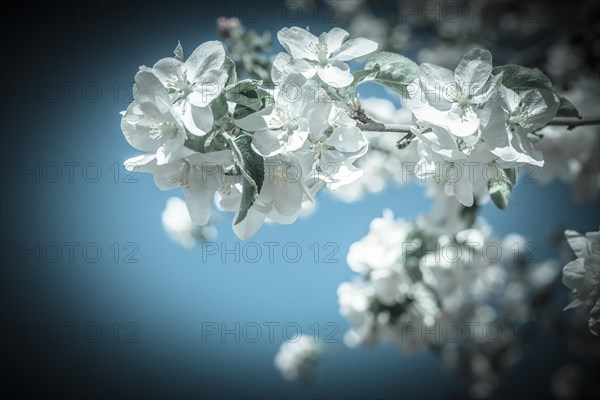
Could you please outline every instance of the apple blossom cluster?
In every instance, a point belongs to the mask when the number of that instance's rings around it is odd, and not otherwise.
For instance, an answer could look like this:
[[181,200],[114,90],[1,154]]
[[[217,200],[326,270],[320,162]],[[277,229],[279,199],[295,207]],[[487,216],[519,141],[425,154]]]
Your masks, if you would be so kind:
[[553,90],[550,82],[542,73],[516,66],[493,67],[491,54],[488,50],[474,49],[466,53],[454,71],[431,64],[421,64],[415,81],[406,100],[417,121],[418,127],[415,131],[420,140],[420,158],[416,171],[420,177],[432,177],[443,187],[446,194],[455,197],[462,205],[471,206],[474,202],[474,195],[488,192],[496,205],[505,209],[512,187],[516,182],[516,169],[527,164],[540,167],[544,164],[542,153],[535,149],[529,136],[547,124],[557,115],[560,100]]
[[303,335],[293,341],[285,341],[280,347],[275,357],[274,362],[275,366],[286,380],[300,380],[306,382],[312,382],[315,378],[315,368],[323,350],[320,344],[310,335]]
[[475,380],[470,392],[477,397],[486,397],[496,385],[500,373],[516,361],[519,351],[518,327],[532,321],[535,297],[547,291],[558,276],[559,266],[553,261],[538,263],[530,260],[536,246],[514,233],[500,240],[493,237],[488,226],[482,221],[473,219],[473,210],[461,206],[440,191],[433,213],[421,217],[415,224],[394,217],[390,210],[371,222],[367,236],[351,245],[347,259],[349,267],[360,275],[354,281],[342,283],[338,290],[340,313],[351,321],[351,328],[343,338],[348,346],[366,345],[370,346],[385,342],[392,343],[408,353],[430,348],[438,351],[446,365],[452,369],[468,373]]
[[565,236],[569,245],[576,257],[576,259],[567,264],[563,269],[563,284],[572,290],[575,298],[565,309],[569,309],[577,307],[581,307],[588,320],[589,328],[592,333],[597,336],[600,335],[600,230],[595,232],[589,232],[584,235],[572,230],[566,230]]
[[[350,38],[346,30],[335,28],[316,36],[306,29],[294,27],[281,29],[276,36],[285,50],[274,58],[271,70],[272,87],[265,87],[263,80],[238,79],[235,64],[218,41],[203,42],[186,60],[179,43],[172,57],[162,58],[152,67],[141,67],[135,77],[134,100],[123,114],[121,126],[127,142],[145,154],[126,160],[127,169],[153,173],[156,185],[163,190],[182,187],[191,219],[198,226],[210,222],[214,202],[222,209],[234,213],[233,230],[239,238],[246,239],[255,234],[265,221],[292,224],[323,187],[336,191],[358,180],[363,174],[361,159],[370,147],[364,132],[389,132],[383,124],[368,117],[355,94],[358,85],[367,82],[379,83],[400,94],[412,121],[406,140],[414,142],[405,159],[400,159],[396,175],[412,174],[422,179],[434,178],[448,196],[454,197],[465,206],[473,206],[476,196],[489,195],[498,207],[504,209],[517,179],[517,168],[524,165],[542,166],[543,155],[533,147],[532,141],[540,138],[534,134],[557,115],[579,116],[572,104],[556,95],[548,78],[539,71],[513,65],[493,68],[491,55],[487,50],[475,49],[468,51],[454,71],[430,64],[419,65],[398,54],[382,52],[370,56],[362,70],[352,72],[346,62],[372,54],[378,47],[376,42],[362,38]],[[405,168],[415,151],[416,157],[409,172]],[[390,143],[374,136],[375,152],[379,142]]]
[[221,209],[234,212],[233,229],[238,237],[246,239],[253,235],[266,220],[287,224],[294,222],[322,187],[335,189],[360,177],[361,171],[352,164],[366,152],[368,144],[356,121],[350,117],[345,104],[334,102],[326,91],[327,83],[349,85],[354,80],[346,61],[374,52],[378,44],[364,39],[347,39],[348,33],[338,27],[317,37],[303,28],[284,28],[277,36],[288,52],[277,56],[272,75],[277,77],[276,86],[264,89],[257,80],[237,80],[235,66],[219,41],[204,42],[185,60],[180,43],[175,50],[174,56],[161,59],[152,67],[141,67],[135,77],[134,100],[123,114],[121,126],[128,143],[145,154],[126,160],[127,169],[153,174],[156,185],[163,190],[182,187],[191,220],[201,227],[210,221],[214,200]]

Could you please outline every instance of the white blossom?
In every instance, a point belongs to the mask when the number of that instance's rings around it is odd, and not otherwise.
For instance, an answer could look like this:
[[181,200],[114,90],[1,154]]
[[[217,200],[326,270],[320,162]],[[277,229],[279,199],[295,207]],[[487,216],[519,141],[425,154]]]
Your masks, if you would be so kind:
[[491,120],[484,130],[483,135],[486,144],[492,153],[505,162],[524,163],[536,166],[544,166],[542,153],[536,150],[527,135],[543,127],[555,117],[559,104],[558,98],[550,90],[538,89],[517,93],[503,86],[501,90],[504,102],[498,103],[493,112]]
[[183,189],[188,210],[192,221],[198,225],[205,225],[209,222],[212,215],[212,209],[213,199],[216,192],[232,185],[236,182],[236,178],[225,174],[226,170],[233,166],[233,159],[230,151],[225,150],[206,154],[189,152],[186,158],[178,160],[165,164],[158,164],[156,155],[148,154],[132,158],[126,161],[126,168],[132,171],[152,173],[154,177],[154,181],[158,188],[162,190],[173,189],[179,187]]
[[288,77],[275,94],[275,104],[265,108],[261,111],[236,121],[236,124],[244,130],[253,132],[252,148],[263,157],[271,157],[287,151],[295,151],[300,149],[306,141],[310,133],[317,135],[321,134],[329,127],[328,122],[329,115],[333,104],[324,91],[305,79],[302,75],[293,74]]
[[134,100],[123,114],[121,125],[124,136],[133,147],[144,152],[156,154],[158,164],[161,165],[181,158],[185,152],[184,145],[187,134],[181,115],[172,107],[170,98],[166,89],[150,68],[141,67],[135,78]]
[[179,109],[186,127],[193,135],[204,136],[213,126],[213,114],[208,105],[220,95],[228,78],[227,73],[221,69],[225,59],[225,52],[222,44],[217,41],[209,41],[198,46],[186,61],[171,57],[161,59],[153,67],[153,71],[170,93],[173,102]]
[[287,53],[279,53],[274,61],[272,73],[274,81],[281,81],[288,75],[294,73],[301,73],[307,78],[311,78],[316,75],[327,84],[339,88],[348,86],[353,82],[353,77],[346,62],[353,59],[367,55],[375,51],[378,46],[376,42],[363,38],[347,39],[349,35],[345,30],[335,27],[317,37],[305,29],[297,27],[284,28],[278,32],[277,37]]
[[466,53],[454,72],[445,68],[430,64],[420,64],[419,69],[419,77],[412,85],[410,96],[406,101],[417,119],[429,127],[433,126],[445,129],[454,135],[461,138],[478,134],[480,128],[485,127],[489,121],[491,110],[487,102],[498,102],[497,90],[502,81],[502,74],[492,75],[492,56],[488,51],[480,49],[473,49]]

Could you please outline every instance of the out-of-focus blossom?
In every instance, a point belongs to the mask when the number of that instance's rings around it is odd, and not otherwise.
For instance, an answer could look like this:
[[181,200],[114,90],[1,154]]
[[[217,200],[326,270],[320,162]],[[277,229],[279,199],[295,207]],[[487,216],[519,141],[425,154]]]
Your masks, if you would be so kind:
[[344,337],[345,343],[351,347],[389,342],[408,353],[433,347],[439,351],[448,367],[459,372],[467,372],[474,380],[469,392],[474,398],[490,397],[498,383],[500,374],[516,362],[519,356],[519,336],[513,332],[513,328],[529,322],[534,318],[533,305],[556,281],[559,269],[556,263],[549,261],[541,263],[528,258],[528,243],[522,236],[512,234],[500,240],[491,235],[491,230],[484,221],[473,218],[473,210],[461,205],[438,189],[433,213],[420,217],[416,224],[393,218],[391,211],[385,211],[383,217],[374,219],[366,236],[350,246],[347,263],[353,271],[361,274],[352,281],[342,283],[338,289],[340,313],[351,321],[351,328]]
[[190,217],[185,201],[176,197],[172,197],[167,201],[167,205],[162,214],[162,221],[164,229],[175,242],[186,248],[191,248],[200,240],[214,240],[217,235],[217,229],[211,224],[200,226],[193,223]]
[[565,234],[568,243],[577,258],[566,265],[563,270],[563,282],[568,288],[572,290],[575,298],[566,308],[567,309],[582,306],[589,323],[589,327],[592,333],[596,335],[600,335],[600,231],[586,233],[585,236],[575,231],[567,230]]
[[[536,170],[532,178],[544,183],[557,179],[571,185],[576,200],[587,201],[597,197],[600,192],[600,127],[592,125],[590,126],[582,126],[570,131],[565,127],[555,126],[549,126],[542,129],[538,132],[543,138],[533,145],[544,154],[545,166]],[[573,88],[563,94],[576,106],[582,116],[597,116],[600,112],[600,79],[589,77],[581,77],[573,82]]]
[[286,380],[300,380],[306,382],[312,382],[316,377],[315,371],[316,365],[323,351],[322,347],[312,336],[302,335],[294,341],[286,341],[280,347],[278,352],[275,357],[274,362],[275,366]]

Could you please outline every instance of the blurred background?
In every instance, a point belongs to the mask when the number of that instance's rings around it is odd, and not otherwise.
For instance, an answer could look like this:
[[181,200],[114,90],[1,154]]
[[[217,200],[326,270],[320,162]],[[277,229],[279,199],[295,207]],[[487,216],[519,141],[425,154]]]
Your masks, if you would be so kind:
[[[353,187],[336,194],[320,193],[315,209],[291,226],[267,224],[248,243],[237,240],[231,229],[231,215],[222,214],[214,221],[217,237],[188,249],[169,239],[160,218],[169,197],[183,197],[179,190],[161,193],[148,175],[124,171],[123,161],[138,154],[122,137],[119,113],[130,103],[133,78],[139,66],[170,56],[179,39],[187,55],[203,41],[231,39],[231,29],[217,24],[218,17],[239,17],[250,46],[237,54],[274,54],[282,50],[275,33],[284,26],[308,27],[317,34],[337,26],[380,43],[380,49],[400,53],[418,62],[430,62],[453,68],[468,49],[481,46],[493,52],[495,66],[512,63],[541,68],[589,116],[599,115],[600,8],[596,1],[347,1],[100,2],[92,4],[57,2],[34,6],[23,2],[9,18],[17,23],[4,36],[5,58],[0,89],[1,223],[0,315],[2,391],[12,397],[161,398],[462,398],[470,396],[470,378],[447,369],[433,350],[408,354],[389,344],[351,349],[342,342],[350,323],[338,312],[337,287],[355,275],[345,263],[349,246],[367,233],[370,222],[388,208],[398,217],[413,221],[434,204],[418,181],[402,182],[393,174],[399,162],[381,138],[379,156],[365,157],[362,167],[371,171]],[[517,232],[538,245],[538,261],[554,257],[562,266],[573,258],[561,241],[564,228],[586,232],[599,229],[600,215],[598,196],[598,127],[574,129],[567,146],[548,131],[551,167],[528,175],[531,179],[516,186],[506,212],[485,203],[480,211],[498,237]],[[598,372],[599,339],[585,331],[575,336],[533,320],[533,336],[521,345],[521,358],[505,372],[490,397],[541,398],[595,398],[600,391],[593,378]],[[329,339],[312,384],[285,381],[272,361],[281,343],[297,332]],[[398,96],[376,85],[362,85],[360,99],[387,99],[370,107],[373,116],[405,118]],[[569,294],[557,279],[554,309],[559,311],[569,302]],[[269,62],[265,59],[236,60],[244,68]]]

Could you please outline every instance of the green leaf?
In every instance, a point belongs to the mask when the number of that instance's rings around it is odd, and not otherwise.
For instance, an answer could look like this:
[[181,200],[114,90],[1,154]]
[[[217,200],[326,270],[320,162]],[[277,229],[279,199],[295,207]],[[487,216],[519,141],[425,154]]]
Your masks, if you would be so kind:
[[270,93],[260,87],[263,82],[259,80],[247,79],[237,82],[236,84],[226,87],[225,92],[226,99],[239,105],[252,110],[257,111],[269,104],[273,103],[273,99]]
[[488,192],[493,202],[499,209],[504,210],[507,208],[510,196],[513,188],[516,183],[517,174],[515,169],[498,169],[499,175],[488,182]]
[[204,153],[205,151],[205,144],[207,139],[209,135],[199,136],[190,135],[190,137],[185,138],[184,146],[195,151],[200,153]]
[[233,114],[233,118],[234,120],[238,120],[244,118],[249,115],[255,113],[256,111],[251,108],[238,104],[235,108]]
[[222,68],[228,75],[228,79],[226,83],[226,87],[233,84],[237,82],[237,76],[236,67],[234,62],[230,57],[226,56],[225,55],[225,60],[223,64]]
[[504,66],[495,67],[492,71],[492,75],[496,75],[503,71],[502,84],[508,88],[518,93],[533,89],[548,89],[552,90],[552,84],[550,80],[541,70],[528,68],[517,65],[506,65]]
[[580,119],[582,118],[579,113],[576,107],[567,98],[556,95],[559,97],[560,103],[557,113],[557,117],[574,117]]
[[407,86],[415,80],[418,76],[418,65],[411,60],[398,54],[387,52],[381,52],[370,57],[365,66],[364,71],[372,71],[355,74],[355,79],[358,83],[369,80],[373,80],[386,86],[401,94],[401,95],[408,98]]
[[251,147],[252,136],[244,134],[234,138],[228,135],[226,137],[233,152],[234,161],[240,170],[242,175],[242,196],[240,208],[237,218],[234,223],[236,225],[245,219],[249,210],[261,191],[264,180],[264,159],[254,151]]
[[249,108],[257,112],[263,106],[262,97],[264,97],[266,92],[259,87],[263,81],[248,79],[237,82],[236,84],[226,87],[225,94],[227,100]]
[[210,107],[213,113],[214,120],[218,120],[222,118],[227,114],[228,110],[228,105],[224,94],[222,92],[219,96],[210,103]]
[[379,69],[364,69],[366,70],[361,70],[353,72],[354,80],[351,86],[356,86],[361,83],[366,81],[373,80],[377,74],[378,70]]

